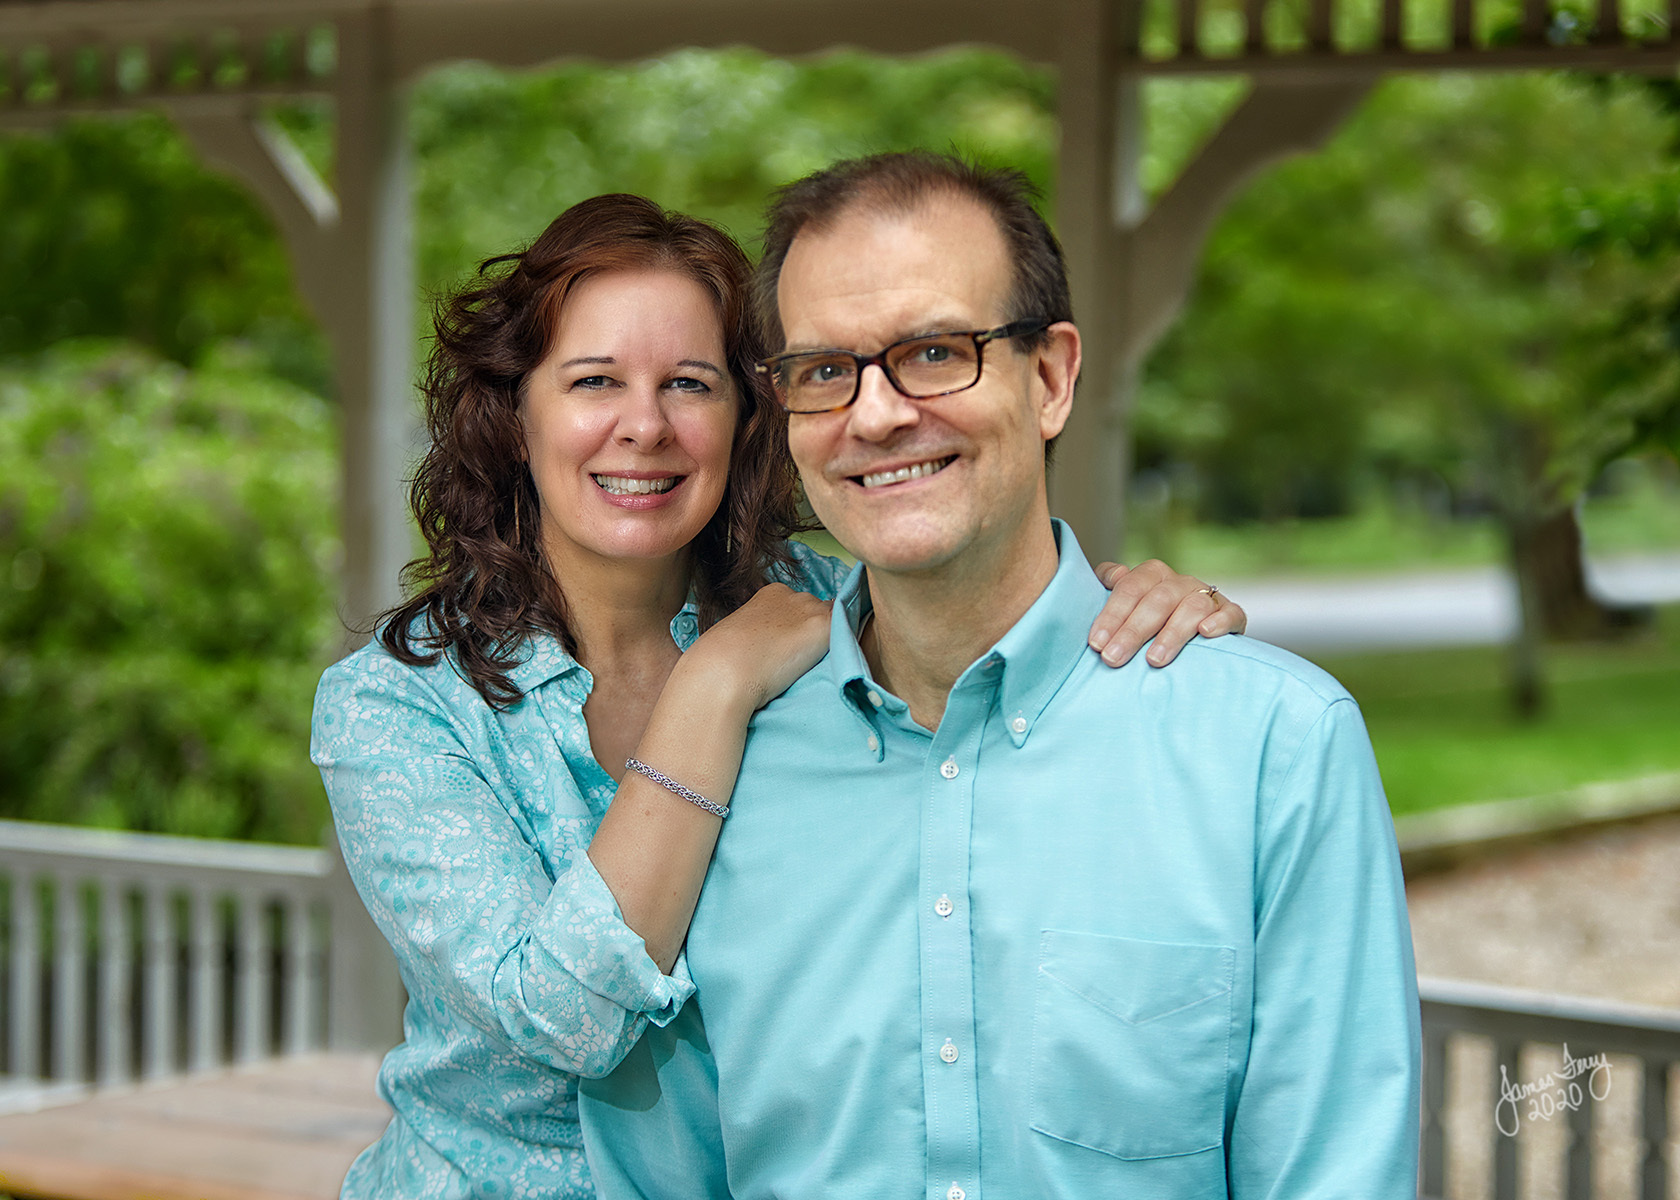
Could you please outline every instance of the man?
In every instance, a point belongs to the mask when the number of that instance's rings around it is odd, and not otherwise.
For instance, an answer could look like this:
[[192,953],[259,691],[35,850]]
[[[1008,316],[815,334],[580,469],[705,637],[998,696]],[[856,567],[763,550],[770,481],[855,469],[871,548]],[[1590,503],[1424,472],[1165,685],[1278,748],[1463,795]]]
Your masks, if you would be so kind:
[[1067,421],[1081,357],[1059,251],[1015,177],[926,154],[845,162],[789,188],[773,207],[762,274],[766,316],[788,349],[767,364],[790,415],[789,441],[815,512],[862,564],[837,599],[829,657],[756,718],[735,798],[687,943],[698,999],[668,1030],[652,1031],[612,1077],[584,1087],[585,1135],[601,1195],[770,1198],[1341,1197],[1414,1197],[1419,1033],[1415,982],[1397,851],[1358,708],[1331,678],[1290,654],[1236,637],[1188,645],[1173,672],[1103,671],[1084,636],[1103,596],[1071,532],[1048,514],[1044,450]]

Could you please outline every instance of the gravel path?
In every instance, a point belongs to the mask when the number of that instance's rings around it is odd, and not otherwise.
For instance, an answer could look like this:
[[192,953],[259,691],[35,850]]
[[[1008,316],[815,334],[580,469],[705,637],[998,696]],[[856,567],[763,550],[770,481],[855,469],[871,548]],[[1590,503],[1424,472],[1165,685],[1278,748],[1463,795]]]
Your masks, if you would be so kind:
[[1680,1008],[1680,816],[1667,816],[1528,849],[1409,882],[1408,899],[1419,974]]
[[[1680,1009],[1680,815],[1669,815],[1515,852],[1410,881],[1408,897],[1419,974]],[[1493,1129],[1492,1100],[1497,1093],[1492,1047],[1481,1038],[1454,1038],[1449,1044],[1446,1195],[1452,1200],[1491,1200],[1491,1154],[1499,1136]],[[1640,1068],[1634,1060],[1612,1055],[1609,1092],[1594,1114],[1594,1196],[1600,1200],[1633,1200],[1637,1195]],[[1518,1193],[1522,1200],[1561,1200],[1567,1122],[1559,1119],[1525,1124],[1517,1140],[1520,1163]],[[1524,1052],[1519,1080],[1539,1079],[1560,1064],[1556,1048],[1533,1046]],[[1680,1194],[1680,1145],[1670,1142],[1670,1195]],[[1680,1072],[1670,1080],[1671,1114],[1680,1098]]]

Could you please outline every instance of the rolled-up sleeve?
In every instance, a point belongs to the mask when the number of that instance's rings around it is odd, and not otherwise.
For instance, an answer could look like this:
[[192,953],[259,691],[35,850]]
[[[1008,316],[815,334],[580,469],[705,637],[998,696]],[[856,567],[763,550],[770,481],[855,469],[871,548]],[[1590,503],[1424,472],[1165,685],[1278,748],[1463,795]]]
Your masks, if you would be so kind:
[[1297,748],[1276,786],[1262,795],[1257,873],[1254,1003],[1251,1045],[1228,1144],[1230,1191],[1235,1200],[1346,1198],[1350,1200],[1410,1200],[1416,1193],[1419,1103],[1419,1014],[1410,933],[1392,823],[1358,707],[1345,698],[1329,704]]
[[586,1078],[605,1074],[619,1062],[648,1025],[669,1023],[694,990],[683,960],[665,976],[628,925],[585,851],[595,823],[580,797],[569,812],[557,807],[549,857],[539,854],[527,820],[506,803],[469,747],[461,720],[420,675],[387,658],[354,657],[327,671],[316,696],[311,757],[321,769],[348,871],[376,923],[392,944],[414,1004],[431,1005],[500,1038],[524,1056]]

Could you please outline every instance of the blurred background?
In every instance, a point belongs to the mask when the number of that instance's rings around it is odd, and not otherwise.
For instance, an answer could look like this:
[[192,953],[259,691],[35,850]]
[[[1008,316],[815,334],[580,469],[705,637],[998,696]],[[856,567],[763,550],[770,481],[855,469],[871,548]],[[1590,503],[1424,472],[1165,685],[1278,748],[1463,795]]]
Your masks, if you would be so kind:
[[[48,826],[320,847],[329,813],[306,747],[314,684],[379,594],[363,556],[347,553],[342,463],[369,461],[365,366],[341,348],[399,344],[383,363],[423,357],[430,303],[587,195],[629,190],[722,224],[754,252],[771,190],[838,157],[911,147],[946,149],[1027,172],[1055,215],[1079,209],[1061,153],[1091,81],[1000,51],[956,47],[905,58],[838,50],[790,60],[747,49],[686,49],[631,63],[569,62],[514,71],[466,61],[428,68],[399,90],[401,116],[346,153],[348,85],[269,88],[241,115],[266,149],[257,165],[185,101],[221,86],[213,40],[177,55],[165,39],[137,59],[87,60],[136,102],[30,120],[79,89],[76,60],[19,52],[0,68],[0,556],[0,876],[9,1040],[0,1077],[119,1080],[302,1047],[388,1045],[395,1002],[342,931],[358,911],[326,851],[60,836]],[[1139,31],[1144,55],[1260,54],[1353,47],[1379,81],[1326,123],[1322,148],[1256,172],[1230,194],[1192,265],[1187,303],[1131,377],[1123,530],[1091,556],[1162,557],[1246,604],[1252,634],[1306,654],[1345,682],[1364,709],[1400,834],[1422,973],[1552,994],[1543,1002],[1440,985],[1426,995],[1425,1187],[1429,1195],[1516,1195],[1516,1143],[1489,1123],[1498,1072],[1537,1079],[1590,1036],[1621,1052],[1616,1099],[1597,1120],[1613,1167],[1592,1171],[1586,1125],[1541,1122],[1528,1137],[1524,1178],[1524,1195],[1636,1195],[1675,1174],[1669,1096],[1680,1073],[1680,995],[1680,99],[1667,14],[1536,0],[1411,7],[1322,2],[1149,4]],[[1167,197],[1259,90],[1244,74],[1161,70],[1124,92],[1128,220]],[[1398,60],[1433,46],[1545,58],[1606,43],[1593,24],[1664,47],[1637,75],[1597,68],[1407,73]],[[338,278],[304,226],[365,220],[379,179],[402,190],[373,206],[412,215]],[[280,77],[331,82],[345,57],[378,50],[377,28],[340,41],[329,21],[279,44]],[[393,428],[414,420],[406,366],[383,402]],[[401,171],[345,176],[372,143],[404,159]],[[263,203],[247,184],[276,168],[291,182],[286,204]],[[1443,1114],[1455,1103],[1466,1130],[1443,1168]],[[369,280],[401,293],[365,329]],[[1556,995],[1647,1007],[1612,1011]],[[226,77],[244,88],[262,64]]]
[[[1311,655],[1348,682],[1366,709],[1396,813],[1680,770],[1680,626],[1669,602],[1680,597],[1680,90],[1670,79],[1526,73],[1393,77],[1380,84],[1323,151],[1271,169],[1239,196],[1212,233],[1186,313],[1147,363],[1137,401],[1124,559],[1161,556],[1250,605],[1253,632]],[[47,131],[0,135],[0,816],[161,832],[315,843],[327,813],[305,751],[312,683],[345,643],[338,617],[337,421],[327,343],[300,299],[274,223],[240,185],[210,170],[163,115],[70,119]],[[1056,74],[999,53],[963,49],[905,61],[840,52],[796,63],[738,51],[688,51],[625,67],[576,64],[519,74],[466,63],[428,74],[410,96],[415,277],[427,297],[460,284],[483,258],[522,245],[569,203],[604,190],[630,190],[722,223],[752,249],[770,189],[838,156],[911,146],[947,147],[1024,170],[1055,198]],[[1144,184],[1158,191],[1243,96],[1243,81],[1146,81]],[[330,179],[334,120],[326,102],[275,104],[271,114]],[[1533,576],[1537,603],[1518,604],[1517,569]]]

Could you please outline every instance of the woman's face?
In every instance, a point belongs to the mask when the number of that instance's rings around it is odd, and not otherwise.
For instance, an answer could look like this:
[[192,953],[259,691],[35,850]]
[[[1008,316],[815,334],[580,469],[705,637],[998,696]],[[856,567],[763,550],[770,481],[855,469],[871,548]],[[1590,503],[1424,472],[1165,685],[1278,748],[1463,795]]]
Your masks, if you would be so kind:
[[531,372],[520,407],[527,455],[540,500],[545,551],[563,576],[565,566],[583,559],[673,559],[700,533],[719,505],[725,489],[739,401],[725,355],[721,324],[711,294],[692,278],[666,269],[635,269],[589,276],[573,288],[561,311],[558,334],[549,355]]

